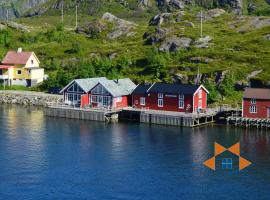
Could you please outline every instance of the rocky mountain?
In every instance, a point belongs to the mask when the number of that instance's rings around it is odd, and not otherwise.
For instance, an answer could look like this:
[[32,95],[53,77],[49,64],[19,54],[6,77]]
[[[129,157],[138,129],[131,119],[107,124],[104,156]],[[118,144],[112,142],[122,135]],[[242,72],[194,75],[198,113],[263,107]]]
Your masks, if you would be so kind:
[[31,16],[47,14],[53,14],[61,9],[63,3],[66,11],[67,12],[76,5],[81,6],[81,11],[87,14],[94,15],[102,11],[110,11],[113,9],[117,11],[130,12],[136,12],[139,10],[149,10],[165,12],[171,12],[177,10],[181,10],[187,7],[202,6],[209,9],[219,7],[227,10],[237,14],[248,13],[253,13],[257,15],[266,15],[270,14],[270,1],[268,0],[197,0],[0,0],[0,18],[2,19],[18,17],[23,16]]

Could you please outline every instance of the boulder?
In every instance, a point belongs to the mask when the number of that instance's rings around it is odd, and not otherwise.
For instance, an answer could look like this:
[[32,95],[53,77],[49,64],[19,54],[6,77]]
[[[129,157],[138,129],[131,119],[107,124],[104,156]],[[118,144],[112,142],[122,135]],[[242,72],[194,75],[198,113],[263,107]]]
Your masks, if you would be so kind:
[[[270,18],[256,17],[251,17],[249,18],[245,18],[245,23],[236,30],[239,32],[246,32],[254,30],[259,29],[266,27],[269,27],[270,25]],[[242,20],[239,20],[239,23],[243,22],[243,18]]]
[[7,29],[7,26],[3,24],[0,24],[0,29],[1,31]]
[[255,77],[262,72],[264,71],[261,69],[260,70],[256,70],[247,75],[247,80],[248,80]]
[[128,36],[126,37],[134,36],[136,33],[133,31],[136,26],[136,24],[132,22],[127,21],[119,18],[109,13],[105,13],[102,17],[102,20],[113,24],[114,26],[112,30],[107,35],[109,39],[116,39],[122,36]]
[[90,37],[93,38],[98,38],[100,33],[106,29],[107,27],[106,25],[102,23],[98,20],[96,21],[90,22],[78,27],[75,31],[78,33],[84,33]]
[[186,3],[187,4],[192,2],[192,0],[157,0],[158,5],[161,10],[164,10],[171,11],[179,9],[184,9]]
[[178,51],[180,49],[184,49],[189,48],[192,41],[192,39],[184,37],[178,37],[174,36],[172,37],[167,39],[163,42],[159,48],[159,51],[172,52]]
[[220,71],[215,73],[215,83],[218,85],[220,85],[226,76],[226,74],[230,71],[226,70],[224,71]]
[[185,14],[185,12],[184,11],[180,11],[178,12],[177,12],[175,16],[176,20],[174,21],[178,22],[181,22],[183,17]]
[[270,40],[270,34],[266,34],[268,35],[265,35],[265,39],[268,40]]
[[6,22],[0,22],[0,25],[1,23],[2,27],[6,27],[5,26],[10,28],[13,29],[23,32],[30,32],[30,30],[25,26],[21,24],[20,24],[10,21]]
[[165,38],[167,33],[168,33],[168,30],[167,29],[157,28],[156,28],[154,33],[148,33],[146,32],[143,37],[145,40],[146,38],[146,44],[153,45],[159,42]]
[[137,7],[143,9],[147,8],[152,6],[152,4],[150,0],[138,0],[138,4]]
[[244,4],[243,0],[217,0],[217,4],[218,6],[223,8],[227,8],[235,14],[240,15],[242,14],[243,10]]
[[160,14],[159,14],[155,16],[150,20],[149,25],[153,26],[162,25],[164,23],[173,22],[173,15],[170,13],[162,13]]
[[204,36],[206,37],[200,38],[194,42],[194,46],[197,48],[208,48],[209,46],[209,42],[213,41],[211,40],[213,39],[209,36]]
[[193,23],[189,21],[184,21],[183,25],[187,27],[191,27],[194,28],[195,27],[194,23]]
[[210,20],[214,18],[216,18],[224,14],[226,11],[222,9],[216,8],[217,9],[213,9],[206,11],[208,12],[203,12],[202,15],[200,11],[197,15],[197,19],[200,20],[201,18],[202,17],[204,21]]
[[176,73],[178,74],[175,74],[173,78],[174,82],[178,82],[182,84],[187,84],[189,79],[188,76],[180,73]]

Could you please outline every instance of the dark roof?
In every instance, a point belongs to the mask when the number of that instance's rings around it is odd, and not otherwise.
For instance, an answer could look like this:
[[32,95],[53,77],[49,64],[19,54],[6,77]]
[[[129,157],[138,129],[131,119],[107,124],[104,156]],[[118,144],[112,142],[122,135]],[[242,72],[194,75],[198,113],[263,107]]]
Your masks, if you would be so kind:
[[134,90],[133,94],[137,94],[154,93],[161,93],[178,94],[191,94],[193,95],[200,86],[201,85],[191,85],[179,84],[173,83],[175,84],[161,83],[155,83],[152,85],[148,84],[146,85],[142,84],[138,85],[136,89]]
[[139,84],[135,89],[132,94],[146,94],[148,90],[152,85],[153,84]]
[[248,98],[248,99],[252,98],[259,99],[266,99],[270,100],[270,89],[262,88],[246,88],[244,92],[244,98]]

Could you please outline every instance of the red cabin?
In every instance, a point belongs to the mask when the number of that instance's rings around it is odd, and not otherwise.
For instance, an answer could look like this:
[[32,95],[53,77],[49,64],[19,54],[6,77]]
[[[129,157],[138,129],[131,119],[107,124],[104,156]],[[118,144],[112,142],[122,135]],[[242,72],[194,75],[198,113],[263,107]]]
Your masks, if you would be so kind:
[[76,79],[69,83],[67,86],[63,88],[61,92],[64,96],[65,103],[79,107],[84,107],[86,106],[102,108],[112,108],[116,109],[126,107],[131,104],[131,94],[136,87],[136,86],[130,79],[126,78],[127,79],[109,80],[103,76],[98,78]]
[[207,94],[209,93],[205,87],[201,85],[191,85],[175,84],[157,83],[152,84],[139,84],[132,94],[133,102],[133,107],[138,108],[142,108],[147,109],[168,111],[185,112],[191,113],[196,112],[204,112],[207,107]]
[[246,88],[244,93],[242,105],[242,117],[253,118],[270,118],[270,89],[260,88]]

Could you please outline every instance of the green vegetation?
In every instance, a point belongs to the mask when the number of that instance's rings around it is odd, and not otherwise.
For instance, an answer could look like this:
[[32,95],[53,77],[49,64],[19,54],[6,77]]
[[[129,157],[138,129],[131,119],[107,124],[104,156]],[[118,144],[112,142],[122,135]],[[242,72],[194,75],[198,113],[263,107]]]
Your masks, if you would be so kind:
[[[135,35],[130,37],[123,36],[118,39],[112,40],[107,38],[108,31],[112,29],[113,24],[107,24],[109,29],[100,32],[92,28],[91,37],[84,34],[79,34],[74,31],[75,24],[74,7],[74,1],[65,1],[67,8],[63,24],[58,24],[61,20],[60,10],[49,9],[45,16],[26,18],[18,18],[17,22],[29,26],[31,33],[24,33],[9,29],[0,31],[0,58],[4,56],[9,49],[16,49],[21,46],[25,50],[35,51],[41,61],[41,67],[44,67],[50,78],[37,89],[45,90],[52,87],[62,87],[74,78],[82,78],[100,76],[111,78],[129,77],[137,83],[159,81],[172,82],[178,74],[189,78],[187,82],[194,83],[194,77],[199,72],[209,77],[203,81],[210,92],[209,103],[217,102],[235,104],[240,102],[241,93],[234,90],[234,82],[239,81],[246,82],[247,75],[256,70],[262,69],[263,72],[254,77],[263,82],[270,80],[270,41],[265,39],[265,35],[270,34],[270,27],[240,32],[236,29],[246,22],[238,22],[235,16],[231,14],[226,14],[215,19],[204,22],[204,34],[213,37],[212,45],[208,48],[204,49],[195,48],[194,46],[171,53],[165,53],[157,51],[160,43],[153,45],[146,45],[143,36],[146,32],[154,34],[156,27],[148,26],[148,20],[158,12],[156,7],[145,11],[134,11],[135,7],[134,1],[130,0],[128,6],[117,3],[108,4],[108,1],[94,1],[92,13],[79,15],[79,26],[83,25],[87,22],[91,22],[92,26],[96,26],[97,21],[104,12],[108,11],[120,17],[136,23]],[[186,37],[190,38],[194,41],[200,37],[200,22],[195,18],[200,7],[191,7],[180,22],[163,24],[161,28],[168,30],[167,38],[171,36]],[[215,83],[215,73],[225,71],[229,71],[222,83],[218,87]],[[192,58],[198,57],[206,59],[209,61],[194,62]],[[184,21],[190,21],[194,23],[194,27],[186,26]],[[260,15],[267,5],[262,4],[260,13],[253,13]],[[87,13],[87,6],[82,7],[81,13]],[[230,27],[236,23],[236,28]]]

